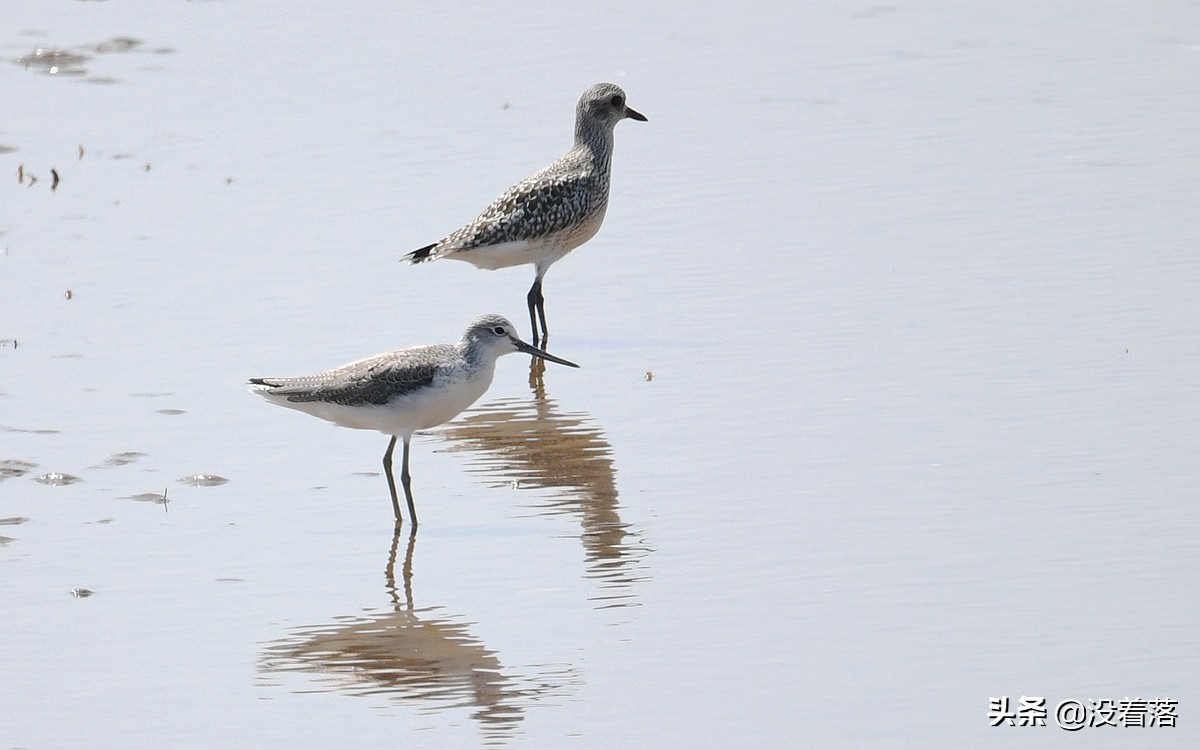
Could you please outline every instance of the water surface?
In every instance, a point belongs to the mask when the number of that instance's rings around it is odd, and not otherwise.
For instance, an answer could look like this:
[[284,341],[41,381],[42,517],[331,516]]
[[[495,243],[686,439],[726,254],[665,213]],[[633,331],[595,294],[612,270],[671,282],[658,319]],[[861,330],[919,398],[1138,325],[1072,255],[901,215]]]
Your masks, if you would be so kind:
[[[743,8],[633,4],[421,8],[382,3],[295,9],[219,3],[12,3],[0,41],[0,389],[0,593],[6,614],[0,711],[4,747],[627,746],[1194,747],[1199,511],[1198,217],[1200,9],[1190,4],[944,6],[931,3]],[[584,365],[533,379],[523,358],[507,357],[477,408],[413,441],[412,476],[423,523],[416,539],[394,534],[380,462],[387,440],[270,407],[244,390],[246,377],[317,370],[398,346],[456,339],[473,316],[492,311],[523,321],[529,268],[487,272],[450,262],[407,267],[398,258],[466,221],[502,189],[567,149],[576,97],[596,80],[615,80],[650,122],[619,125],[612,200],[603,231],[546,276],[552,350]],[[1179,700],[1177,728],[988,727],[990,697]]]

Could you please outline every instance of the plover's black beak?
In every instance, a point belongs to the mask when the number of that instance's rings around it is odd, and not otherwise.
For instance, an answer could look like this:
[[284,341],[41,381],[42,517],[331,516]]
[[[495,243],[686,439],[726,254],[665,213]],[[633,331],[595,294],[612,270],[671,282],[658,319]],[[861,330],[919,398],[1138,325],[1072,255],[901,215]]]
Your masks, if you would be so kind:
[[639,121],[645,122],[649,121],[647,117],[629,107],[626,107],[624,113],[625,117]]
[[579,368],[578,364],[569,361],[552,355],[525,342],[515,337],[510,337],[514,346],[520,351],[524,352],[536,357],[552,362],[572,367]]

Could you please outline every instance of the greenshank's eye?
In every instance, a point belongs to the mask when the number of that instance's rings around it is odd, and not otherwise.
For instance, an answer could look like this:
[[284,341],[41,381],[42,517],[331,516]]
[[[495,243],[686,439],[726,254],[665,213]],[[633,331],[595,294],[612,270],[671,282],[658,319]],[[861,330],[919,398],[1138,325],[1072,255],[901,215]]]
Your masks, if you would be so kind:
[[498,336],[502,336],[506,334],[506,329],[502,326],[498,325],[492,328],[493,333]]

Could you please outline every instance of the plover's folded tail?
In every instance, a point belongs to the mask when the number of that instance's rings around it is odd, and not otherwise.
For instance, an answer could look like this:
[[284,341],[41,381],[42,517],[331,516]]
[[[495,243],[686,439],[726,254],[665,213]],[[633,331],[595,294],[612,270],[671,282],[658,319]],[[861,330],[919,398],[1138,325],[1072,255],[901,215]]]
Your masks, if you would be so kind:
[[406,254],[403,258],[413,264],[419,263],[437,258],[431,253],[439,243],[433,243]]

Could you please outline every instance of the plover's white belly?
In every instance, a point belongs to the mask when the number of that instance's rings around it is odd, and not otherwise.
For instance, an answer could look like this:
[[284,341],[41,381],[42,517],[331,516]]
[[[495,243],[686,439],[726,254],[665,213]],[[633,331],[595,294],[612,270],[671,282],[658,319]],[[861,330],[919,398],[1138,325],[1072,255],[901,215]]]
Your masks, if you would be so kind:
[[468,262],[482,269],[493,270],[531,263],[544,269],[559,260],[575,248],[583,244],[597,234],[603,222],[606,207],[602,207],[582,221],[557,232],[539,238],[515,240],[496,244],[472,247],[449,253],[444,257]]

